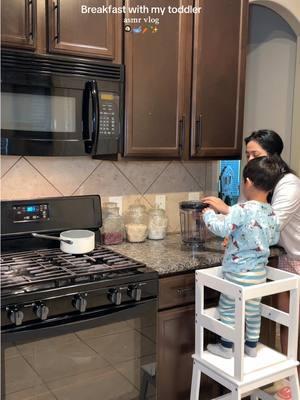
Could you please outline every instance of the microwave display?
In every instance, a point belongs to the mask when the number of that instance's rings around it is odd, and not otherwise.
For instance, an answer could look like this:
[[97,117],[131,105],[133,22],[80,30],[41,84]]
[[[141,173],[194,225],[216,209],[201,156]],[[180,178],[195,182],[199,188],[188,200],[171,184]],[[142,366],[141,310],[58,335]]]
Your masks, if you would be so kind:
[[118,127],[116,121],[116,115],[118,115],[118,103],[119,101],[118,96],[108,93],[100,93],[100,104],[99,133],[102,135],[114,135],[119,132],[117,132]]

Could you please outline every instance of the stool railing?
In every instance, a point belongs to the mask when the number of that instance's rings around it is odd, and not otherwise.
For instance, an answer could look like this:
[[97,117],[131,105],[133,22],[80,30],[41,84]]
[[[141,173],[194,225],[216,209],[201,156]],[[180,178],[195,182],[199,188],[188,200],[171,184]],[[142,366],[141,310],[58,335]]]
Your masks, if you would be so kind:
[[[195,341],[195,355],[202,359],[204,348],[204,329],[207,329],[233,342],[234,348],[234,378],[240,381],[244,380],[244,352],[245,330],[245,302],[254,298],[272,295],[287,291],[291,292],[290,293],[289,314],[267,305],[261,303],[261,310],[262,316],[275,322],[283,325],[288,328],[288,359],[297,359],[298,330],[299,320],[299,277],[290,273],[272,268],[267,266],[267,278],[268,282],[262,284],[245,287],[228,281],[222,278],[222,266],[208,269],[196,271],[196,318]],[[204,292],[206,286],[235,299],[235,326],[234,328],[218,320],[218,311],[216,307],[204,309]]]

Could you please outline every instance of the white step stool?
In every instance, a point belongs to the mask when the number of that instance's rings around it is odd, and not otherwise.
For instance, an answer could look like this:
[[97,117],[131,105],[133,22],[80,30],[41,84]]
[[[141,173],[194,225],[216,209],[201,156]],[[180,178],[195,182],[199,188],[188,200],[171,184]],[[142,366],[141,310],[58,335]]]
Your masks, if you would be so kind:
[[[300,281],[299,276],[267,266],[267,283],[245,287],[227,281],[222,278],[222,267],[215,267],[196,271],[196,315],[195,338],[195,348],[192,383],[190,400],[199,400],[199,394],[201,373],[204,373],[231,391],[228,395],[217,398],[221,400],[236,400],[251,395],[251,400],[269,400],[273,397],[264,392],[259,388],[284,378],[289,378],[293,400],[300,400],[300,394],[297,370],[298,363],[297,356],[299,313],[299,301]],[[245,300],[271,295],[289,290],[290,294],[289,314],[261,303],[262,316],[282,325],[288,326],[288,352],[286,356],[262,344],[258,344],[257,357],[250,357],[244,354]],[[231,327],[218,320],[218,312],[216,307],[204,309],[204,287],[208,287],[235,298],[235,328]],[[234,342],[234,357],[230,359],[225,359],[208,352],[203,349],[204,328]]]

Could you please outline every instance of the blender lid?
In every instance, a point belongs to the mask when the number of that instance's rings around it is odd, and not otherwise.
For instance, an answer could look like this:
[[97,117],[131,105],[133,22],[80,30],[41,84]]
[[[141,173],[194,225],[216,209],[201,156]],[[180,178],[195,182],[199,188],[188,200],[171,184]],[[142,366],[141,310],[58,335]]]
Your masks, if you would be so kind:
[[201,211],[205,208],[209,206],[207,203],[204,203],[200,201],[183,201],[179,203],[180,205],[180,209],[185,210],[194,210]]

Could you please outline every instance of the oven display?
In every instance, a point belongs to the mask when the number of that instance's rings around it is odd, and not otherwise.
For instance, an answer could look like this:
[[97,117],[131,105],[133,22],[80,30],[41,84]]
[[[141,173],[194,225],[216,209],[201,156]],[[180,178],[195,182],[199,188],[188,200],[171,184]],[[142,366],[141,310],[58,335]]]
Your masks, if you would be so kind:
[[49,209],[48,204],[30,204],[28,205],[15,205],[12,207],[13,211],[13,219],[14,223],[27,222],[37,221],[44,220],[48,220],[49,218]]

